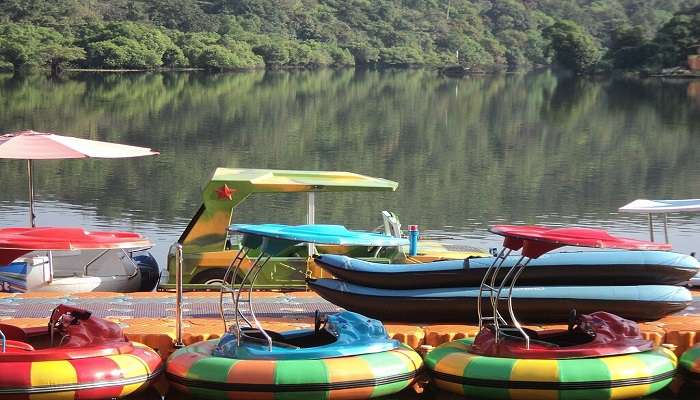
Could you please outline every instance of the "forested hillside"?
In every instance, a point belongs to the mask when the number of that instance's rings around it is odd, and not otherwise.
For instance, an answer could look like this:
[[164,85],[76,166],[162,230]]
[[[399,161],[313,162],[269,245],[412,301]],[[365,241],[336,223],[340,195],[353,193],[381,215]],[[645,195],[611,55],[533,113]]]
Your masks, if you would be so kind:
[[194,67],[218,70],[263,67],[300,67],[366,65],[404,66],[460,64],[479,69],[505,68],[514,69],[556,63],[577,71],[608,67],[635,68],[671,65],[683,59],[688,45],[700,40],[700,4],[700,0],[273,0],[0,0],[0,68],[9,70],[35,66],[50,66],[57,70],[68,64],[85,68],[125,68]]

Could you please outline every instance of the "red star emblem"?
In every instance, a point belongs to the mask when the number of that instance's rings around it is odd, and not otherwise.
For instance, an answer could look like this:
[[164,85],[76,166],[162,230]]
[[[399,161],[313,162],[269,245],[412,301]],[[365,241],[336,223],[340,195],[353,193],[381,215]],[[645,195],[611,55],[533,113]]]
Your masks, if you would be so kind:
[[232,197],[235,191],[227,186],[225,183],[223,186],[216,190],[217,195],[218,199],[223,200],[232,200]]

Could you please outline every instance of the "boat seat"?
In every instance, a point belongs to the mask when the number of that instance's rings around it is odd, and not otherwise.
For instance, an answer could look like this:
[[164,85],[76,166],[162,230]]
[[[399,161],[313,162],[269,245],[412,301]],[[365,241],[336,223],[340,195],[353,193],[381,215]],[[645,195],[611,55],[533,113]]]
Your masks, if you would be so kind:
[[29,327],[23,328],[12,325],[0,323],[0,329],[6,336],[7,340],[14,340],[25,341],[30,338],[48,334],[48,330],[47,326]]
[[[595,336],[577,329],[575,330],[563,330],[559,332],[551,333],[547,335],[543,335],[539,332],[526,328],[522,328],[529,337],[531,343],[538,343],[544,346],[554,346],[563,347],[576,346],[587,343],[592,341]],[[510,340],[525,341],[520,331],[514,326],[500,327],[501,333]]]
[[0,323],[0,331],[2,331],[8,340],[17,340],[22,341],[26,340],[28,336],[26,331],[19,327],[11,325],[5,324]]

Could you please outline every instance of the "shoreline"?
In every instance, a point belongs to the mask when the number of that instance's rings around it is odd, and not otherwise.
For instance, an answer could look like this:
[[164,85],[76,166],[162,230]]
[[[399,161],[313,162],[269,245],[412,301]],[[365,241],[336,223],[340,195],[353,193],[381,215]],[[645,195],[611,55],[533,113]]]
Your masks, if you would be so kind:
[[[262,71],[266,72],[297,71],[317,71],[326,69],[337,70],[350,69],[361,70],[376,70],[380,71],[389,70],[432,70],[439,76],[454,79],[460,79],[470,77],[488,76],[506,74],[525,74],[546,69],[555,71],[559,70],[552,66],[518,70],[496,69],[479,69],[469,70],[465,68],[464,72],[457,74],[444,72],[448,69],[458,67],[454,65],[437,66],[433,65],[418,66],[414,65],[380,65],[364,66],[333,66],[311,67],[296,66],[247,68],[243,69],[211,70],[204,68],[167,68],[145,69],[131,68],[123,69],[109,68],[105,69],[95,68],[64,68],[63,73],[104,73],[108,74],[123,73],[156,73],[189,72],[216,74],[221,74]],[[610,71],[605,73],[590,74],[589,76],[594,77],[604,76],[608,77],[621,76],[642,79],[656,78],[660,79],[700,80],[700,71],[684,74],[647,73],[639,71]],[[33,70],[18,72],[29,75],[44,72],[50,73],[50,69],[38,68]],[[0,71],[0,74],[16,74],[18,71]],[[59,78],[68,74],[60,74]]]

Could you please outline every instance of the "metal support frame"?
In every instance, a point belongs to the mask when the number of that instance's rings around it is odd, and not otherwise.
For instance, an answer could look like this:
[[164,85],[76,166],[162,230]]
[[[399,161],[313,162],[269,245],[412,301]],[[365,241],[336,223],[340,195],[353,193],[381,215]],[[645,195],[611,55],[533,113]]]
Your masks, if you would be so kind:
[[30,226],[35,228],[36,224],[35,225],[36,216],[34,210],[34,198],[33,179],[33,175],[32,160],[28,158],[27,163],[28,171],[29,193],[29,212],[30,210],[29,218]]
[[[669,241],[668,226],[668,213],[663,213],[663,227],[665,243],[670,243]],[[649,227],[650,241],[654,242],[655,241],[655,237],[653,223],[653,217],[652,213],[649,213],[648,216]]]
[[[508,316],[512,325],[520,332],[525,341],[526,349],[529,349],[530,339],[515,316],[512,303],[512,293],[518,279],[531,259],[524,256],[521,256],[516,263],[512,266],[501,280],[497,282],[500,269],[512,250],[504,247],[496,255],[494,260],[485,273],[480,285],[479,294],[477,301],[477,309],[479,320],[479,330],[483,329],[485,325],[492,325],[494,329],[496,341],[499,340],[501,325],[508,325],[507,321],[502,315],[499,310],[500,300],[507,300]],[[482,301],[484,297],[484,292],[489,292],[489,300],[492,310],[491,315],[485,315],[482,311]],[[507,292],[506,297],[501,296],[505,288]]]
[[[243,246],[238,252],[228,267],[224,277],[224,282],[221,287],[220,292],[220,313],[225,331],[232,333],[236,336],[236,347],[240,346],[240,341],[245,339],[258,342],[263,341],[271,352],[272,348],[272,339],[262,326],[255,314],[253,298],[254,284],[263,266],[267,263],[271,256],[262,251],[252,264],[239,283],[235,280],[250,249]],[[231,295],[234,308],[234,317],[233,324],[229,327],[227,319],[224,304],[224,297],[227,293]],[[246,333],[246,329],[259,332],[265,339],[261,339]],[[242,302],[248,304],[248,312],[250,319],[245,315],[241,309]],[[241,299],[242,292],[246,294],[245,298]],[[240,325],[245,322],[246,328]],[[227,283],[230,276],[231,282]]]
[[0,329],[0,339],[2,344],[1,345],[1,349],[3,353],[6,352],[6,346],[7,342],[5,334]]
[[[85,264],[83,270],[84,270],[84,274],[85,276],[89,276],[88,272],[88,268],[94,263],[110,251],[112,249],[105,249],[96,256],[91,260]],[[124,251],[123,249],[120,250]]]
[[[315,224],[315,192],[311,191],[313,192],[308,192],[307,213],[307,219],[306,223],[309,225]],[[316,253],[315,245],[312,243],[307,243],[308,255],[310,256]]]
[[176,245],[176,314],[176,337],[174,346],[178,348],[185,347],[182,339],[183,335],[182,317],[183,283],[183,248],[182,244],[178,242]]
[[47,253],[49,268],[49,278],[47,283],[51,283],[53,282],[54,274],[53,255],[53,253],[50,249]]

